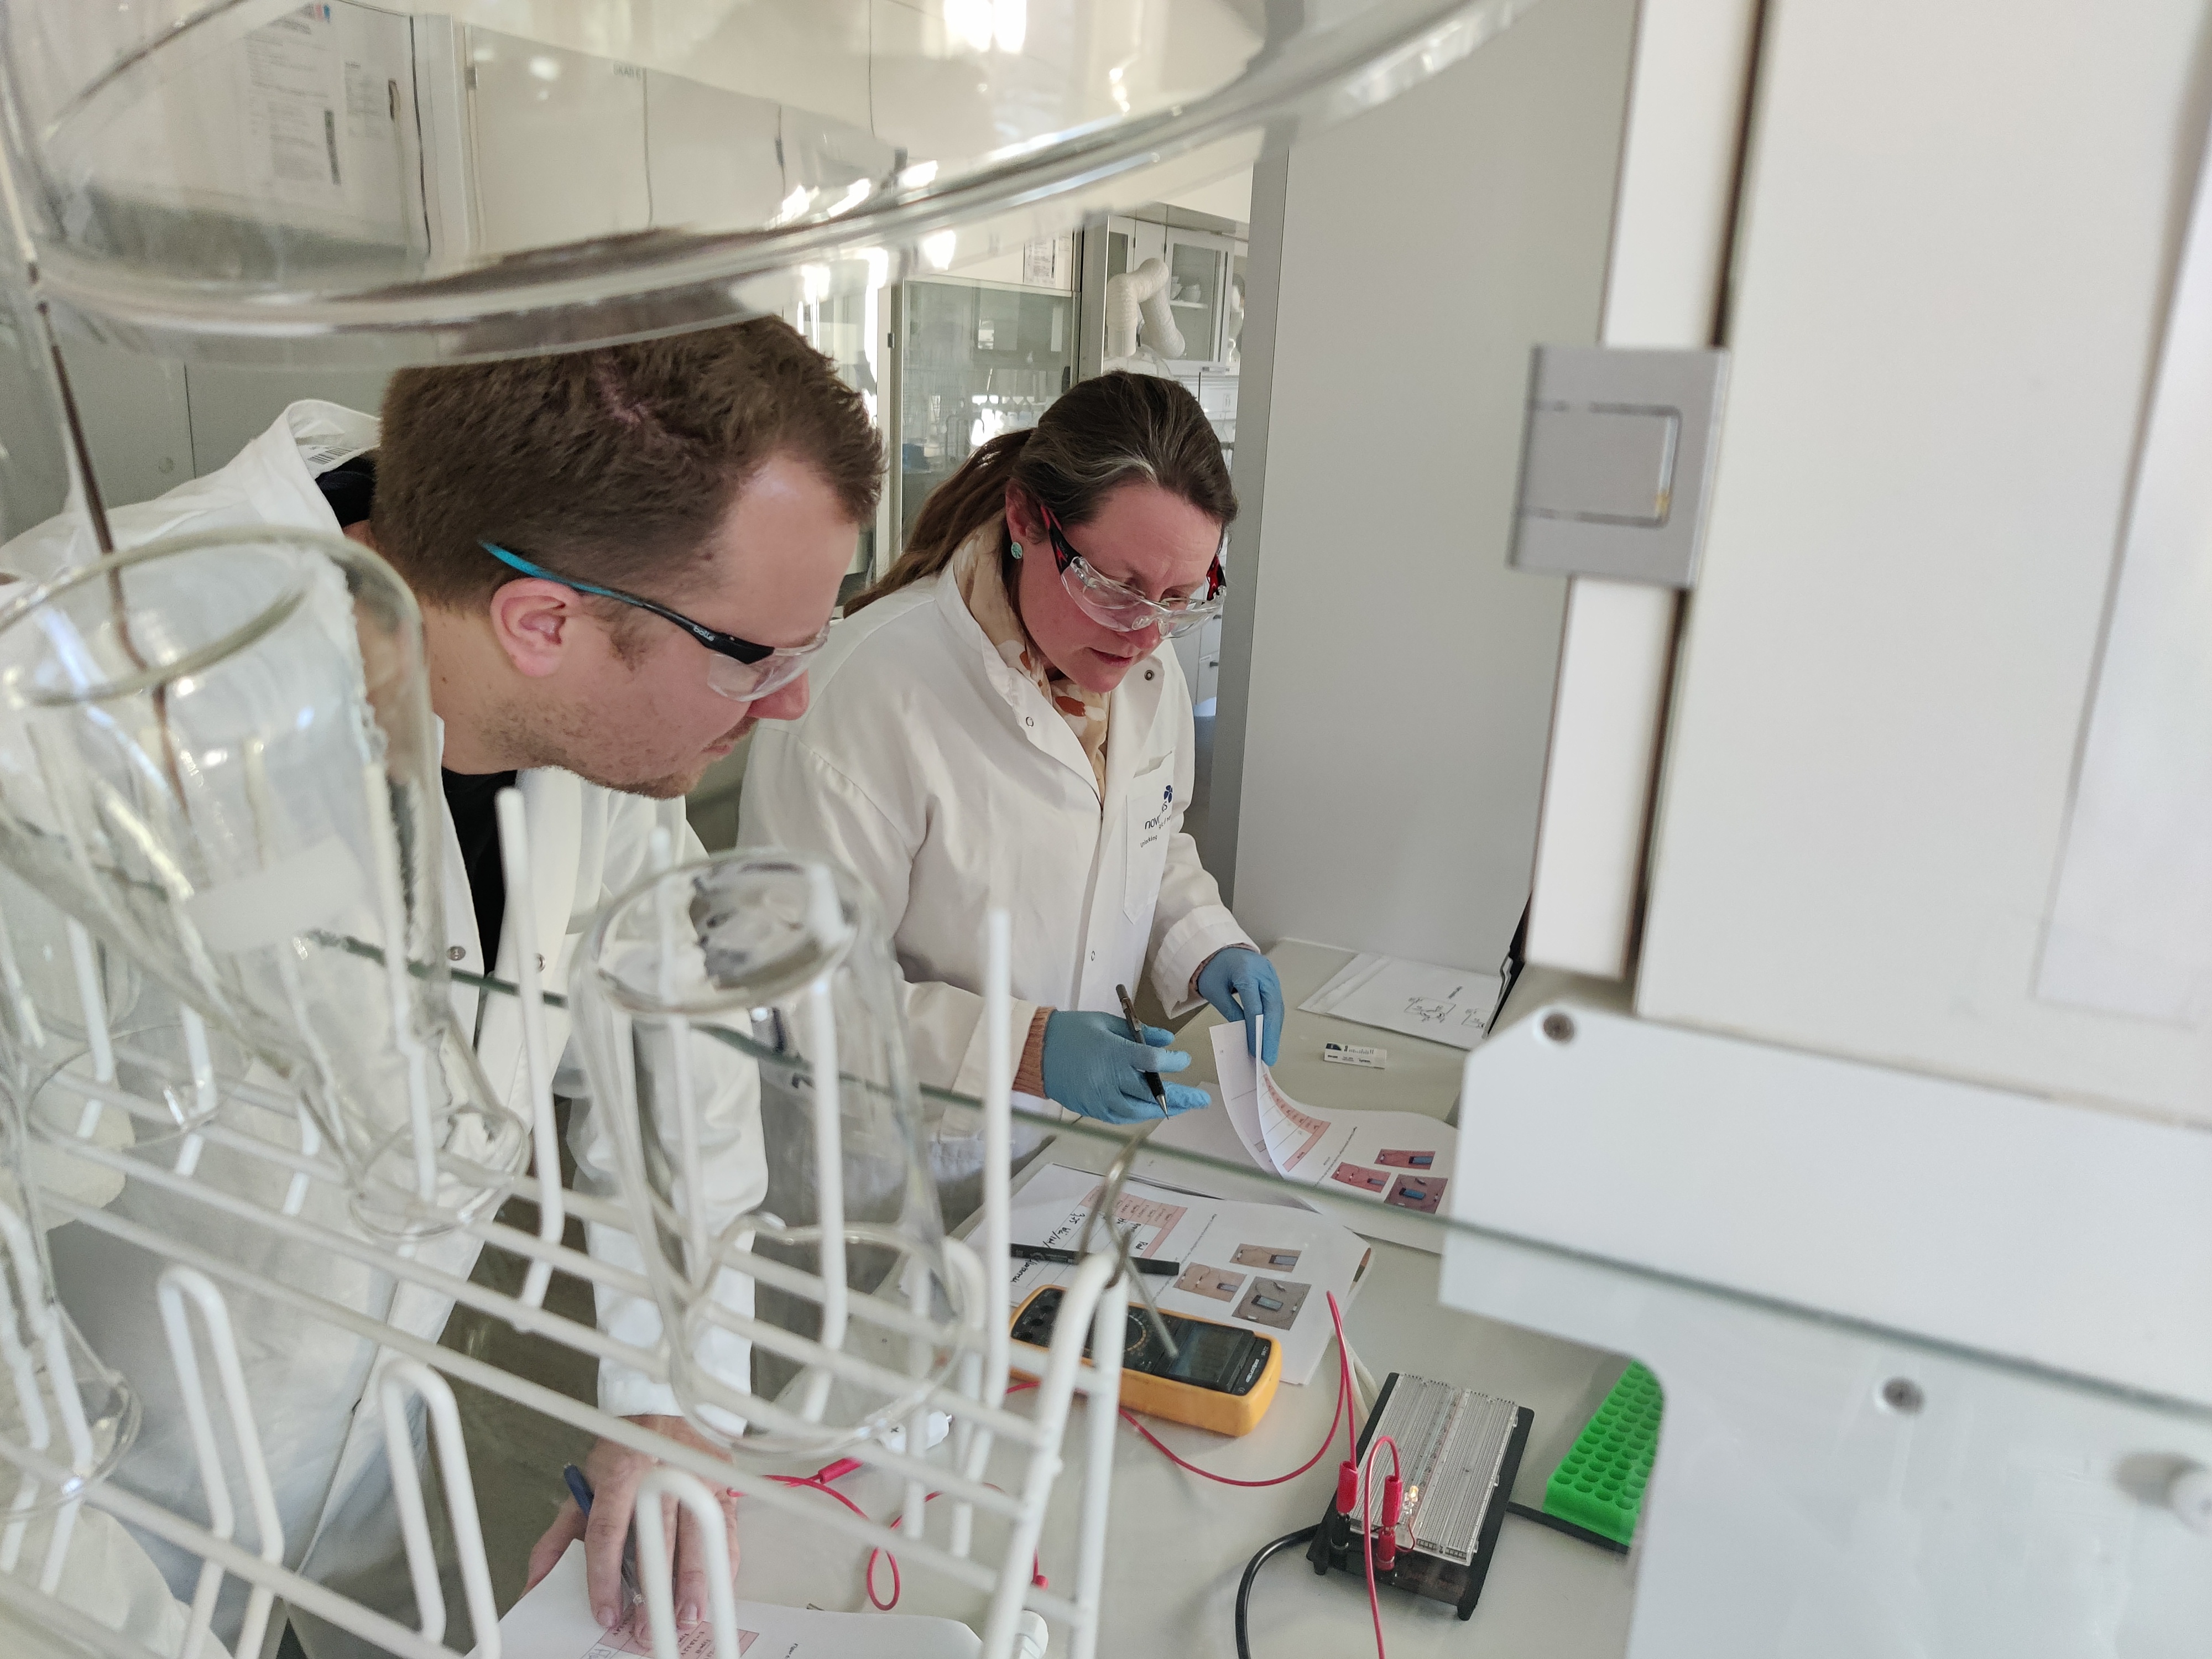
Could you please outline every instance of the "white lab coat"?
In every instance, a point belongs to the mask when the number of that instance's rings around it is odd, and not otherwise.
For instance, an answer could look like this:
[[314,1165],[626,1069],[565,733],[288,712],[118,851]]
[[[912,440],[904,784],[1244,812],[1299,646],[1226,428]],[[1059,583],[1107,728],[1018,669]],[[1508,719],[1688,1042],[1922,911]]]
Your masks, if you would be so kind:
[[[260,1433],[285,1526],[286,1559],[315,1578],[410,1623],[414,1622],[375,1400],[366,1393],[378,1350],[333,1328],[231,1291],[231,1298]],[[153,1293],[161,1262],[91,1228],[67,1227],[52,1236],[61,1296],[96,1352],[131,1379],[145,1408],[141,1437],[116,1478],[183,1514],[204,1517],[198,1481]],[[677,804],[622,795],[550,768],[520,775],[529,823],[533,909],[548,988],[561,989],[593,913],[646,874],[651,832],[664,821],[677,833],[679,860],[702,855]],[[228,526],[275,525],[340,533],[313,476],[374,444],[377,422],[331,404],[297,402],[225,468],[153,501],[110,514],[118,546]],[[114,1206],[119,1213],[433,1340],[452,1308],[450,1298],[362,1266],[278,1243],[256,1227],[218,1228],[216,1212],[132,1182]],[[493,1091],[527,1120],[527,1082],[518,1006],[456,984],[453,1005]],[[0,570],[36,578],[94,556],[82,525],[56,519],[0,549]],[[755,1121],[750,1135],[712,1125],[709,1142],[741,1145],[745,1168],[724,1173],[738,1208],[751,1207],[766,1188],[757,1124],[757,1079],[748,1073],[717,1102],[717,1110]],[[446,823],[442,899],[453,967],[486,973],[458,837]],[[611,1194],[617,1183],[614,1147],[597,1112],[579,1100],[569,1128],[581,1184]],[[636,1372],[602,1364],[599,1405],[617,1415],[677,1410],[673,1394]],[[266,1166],[207,1148],[200,1178],[272,1203],[282,1188]],[[647,1301],[602,1297],[599,1322],[610,1334],[650,1349],[659,1335],[659,1313]],[[477,1253],[472,1239],[448,1237],[416,1248],[416,1259],[465,1279]],[[314,1659],[365,1650],[332,1630],[299,1621]],[[175,1594],[189,1599],[195,1561],[149,1541]],[[592,1253],[635,1268],[638,1260],[628,1235],[587,1228]],[[237,1124],[286,1145],[296,1139],[289,1121],[230,1108]],[[318,1187],[313,1218],[345,1228],[343,1196]],[[217,1621],[218,1634],[234,1635],[244,1596],[234,1580]],[[517,944],[508,928],[492,975],[514,983]],[[566,1014],[547,1009],[548,1042],[557,1057],[567,1050]],[[556,1079],[562,1093],[581,1093],[580,1075],[565,1067]],[[449,1586],[449,1641],[466,1615]]]
[[756,731],[740,805],[740,842],[817,853],[845,863],[876,893],[905,980],[909,1035],[923,1082],[980,1095],[988,1065],[981,999],[987,910],[997,905],[1011,912],[1015,1061],[1037,1006],[1120,1012],[1116,985],[1136,988],[1148,964],[1160,1002],[1173,1015],[1194,1006],[1190,978],[1215,951],[1249,943],[1181,825],[1194,781],[1192,702],[1173,651],[1163,647],[1134,665],[1110,698],[1104,793],[1077,737],[1031,681],[1006,663],[969,610],[951,568],[837,623],[811,678],[811,706],[797,722],[766,722]]

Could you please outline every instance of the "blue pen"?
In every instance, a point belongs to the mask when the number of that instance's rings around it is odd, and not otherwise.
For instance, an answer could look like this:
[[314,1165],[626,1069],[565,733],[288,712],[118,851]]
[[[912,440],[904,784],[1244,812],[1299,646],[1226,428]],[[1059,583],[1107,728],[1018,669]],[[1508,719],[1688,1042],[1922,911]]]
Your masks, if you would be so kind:
[[[594,1499],[593,1490],[580,1469],[573,1463],[563,1468],[562,1478],[584,1518],[588,1519]],[[635,1568],[635,1531],[626,1538],[622,1563],[622,1581],[627,1599],[625,1607],[635,1605],[642,1600]]]

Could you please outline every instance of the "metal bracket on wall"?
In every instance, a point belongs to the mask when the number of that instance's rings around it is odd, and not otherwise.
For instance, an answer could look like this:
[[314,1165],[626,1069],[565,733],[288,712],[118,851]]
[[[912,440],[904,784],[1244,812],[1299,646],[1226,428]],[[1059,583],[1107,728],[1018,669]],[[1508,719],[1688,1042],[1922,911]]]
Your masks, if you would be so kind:
[[1533,355],[1510,562],[1514,568],[1549,574],[1598,577],[1686,589],[1693,586],[1704,535],[1728,365],[1725,350],[1537,345]]

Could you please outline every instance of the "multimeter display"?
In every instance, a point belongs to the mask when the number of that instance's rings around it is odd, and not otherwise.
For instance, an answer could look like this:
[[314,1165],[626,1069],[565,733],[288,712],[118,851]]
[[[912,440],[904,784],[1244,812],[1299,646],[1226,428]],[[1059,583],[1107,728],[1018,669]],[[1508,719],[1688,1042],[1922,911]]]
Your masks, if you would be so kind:
[[[1171,1359],[1144,1311],[1133,1310],[1127,1318],[1123,1364],[1129,1370],[1237,1396],[1250,1392],[1265,1372],[1273,1345],[1267,1338],[1233,1327],[1167,1314],[1161,1315],[1178,1352]],[[1023,1310],[1011,1333],[1016,1340],[1040,1346],[1048,1346],[1062,1293],[1057,1287],[1042,1290]],[[1091,1358],[1090,1344],[1085,1343],[1085,1358]]]

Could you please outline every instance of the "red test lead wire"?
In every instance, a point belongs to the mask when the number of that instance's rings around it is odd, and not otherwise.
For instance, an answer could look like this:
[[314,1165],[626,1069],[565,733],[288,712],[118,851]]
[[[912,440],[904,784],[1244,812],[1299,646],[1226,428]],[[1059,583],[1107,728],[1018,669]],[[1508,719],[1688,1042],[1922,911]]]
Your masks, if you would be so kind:
[[[1340,1306],[1332,1291],[1327,1297],[1340,1352],[1340,1389],[1322,1442],[1312,1456],[1287,1474],[1260,1480],[1241,1480],[1216,1474],[1182,1458],[1158,1437],[1127,1408],[1120,1410],[1121,1419],[1179,1468],[1218,1484],[1241,1488],[1262,1488],[1284,1484],[1307,1473],[1325,1456],[1334,1443],[1339,1418],[1344,1421],[1349,1449],[1356,1456],[1357,1437],[1356,1405],[1348,1348],[1344,1340]],[[889,1611],[896,1605],[902,1589],[896,1557],[878,1547],[871,1551],[866,1570],[868,1599],[879,1611]],[[811,1477],[772,1476],[781,1485],[813,1489],[832,1498],[864,1519],[868,1518],[857,1504],[828,1483],[861,1468],[860,1461],[846,1457],[824,1467]],[[1354,1492],[1360,1488],[1359,1470],[1350,1455],[1340,1468],[1337,1500],[1340,1511],[1350,1515]],[[878,1555],[889,1557],[893,1577],[891,1595],[888,1601],[878,1597],[872,1582]],[[1035,1381],[1018,1380],[1009,1384],[1008,1394],[1035,1389]],[[1047,1583],[1033,1558],[1033,1583],[1042,1588]],[[1380,1654],[1379,1607],[1376,1612],[1378,1650]],[[1395,1515],[1386,1491],[1386,1512]],[[1375,1602],[1370,1563],[1370,1603]]]
[[[1389,1449],[1393,1468],[1392,1483],[1395,1484],[1401,1474],[1397,1447],[1391,1437],[1378,1435],[1372,1439],[1361,1474],[1361,1522],[1363,1534],[1363,1554],[1378,1659],[1386,1659],[1379,1613],[1379,1601],[1374,1577],[1376,1567],[1376,1538],[1370,1506],[1373,1480],[1373,1465],[1377,1450],[1386,1446]],[[1391,1533],[1383,1566],[1387,1572],[1395,1559],[1395,1529]],[[1395,1514],[1389,1485],[1385,1488],[1385,1513],[1395,1528]]]

